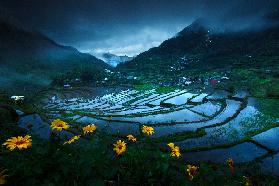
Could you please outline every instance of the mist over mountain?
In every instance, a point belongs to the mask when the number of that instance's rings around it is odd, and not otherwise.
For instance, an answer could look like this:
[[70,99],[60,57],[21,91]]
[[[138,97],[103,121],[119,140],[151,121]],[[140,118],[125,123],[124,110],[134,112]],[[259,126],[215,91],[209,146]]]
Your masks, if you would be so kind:
[[108,53],[104,53],[102,56],[102,58],[105,62],[113,67],[116,67],[118,64],[126,62],[131,60],[135,57],[130,57],[126,55],[122,56],[118,56],[114,54]]
[[[201,69],[228,68],[245,56],[256,56],[277,55],[278,48],[277,44],[278,38],[278,2],[274,1],[266,4],[261,1],[249,1],[245,3],[238,1],[228,3],[213,1],[201,3],[194,1],[183,2],[177,1],[171,3],[164,1],[157,3],[147,1],[143,8],[140,3],[131,2],[126,4],[111,2],[112,7],[108,7],[102,2],[87,2],[80,4],[78,10],[75,2],[70,2],[66,5],[56,2],[48,2],[40,3],[33,1],[28,2],[24,1],[20,2],[18,6],[14,6],[13,0],[9,1],[0,1],[1,6],[0,17],[0,40],[1,82],[8,86],[16,82],[26,82],[30,80],[37,85],[47,85],[59,74],[65,74],[76,71],[73,76],[79,79],[81,72],[88,70],[87,74],[98,74],[106,68],[117,67],[117,69],[139,72],[147,70],[151,73],[161,73],[168,72],[171,67],[179,69]],[[76,48],[95,54],[102,54],[101,60],[89,54],[80,52]],[[137,15],[129,14],[133,7],[138,9]],[[130,58],[124,54],[131,56],[138,54],[136,58]],[[53,14],[48,13],[49,9],[53,9]],[[104,18],[108,18],[109,22],[104,23]],[[71,43],[74,47],[64,46]],[[24,4],[25,12],[21,9]],[[104,55],[104,51],[111,51]],[[8,68],[11,73],[6,73]],[[99,9],[95,9],[98,4]]]
[[109,51],[114,54],[119,55],[123,55],[134,56],[151,48],[157,46],[165,40],[171,37],[195,20],[200,17],[206,18],[212,31],[216,30],[220,32],[258,29],[266,26],[266,21],[264,16],[279,8],[279,0],[270,0],[266,1],[260,0],[236,0],[232,1],[216,0],[175,0],[171,1],[165,0],[124,0],[120,1],[106,0],[101,1],[97,0],[85,1],[81,3],[77,1],[70,1],[65,4],[63,1],[43,0],[39,1],[33,0],[1,0],[0,6],[27,26],[32,27],[60,43],[67,45],[73,46],[81,51],[89,52],[94,54],[94,51]]
[[243,59],[252,56],[259,59],[264,56],[272,56],[274,57],[279,55],[279,25],[274,23],[260,29],[223,32],[212,31],[209,22],[205,19],[198,19],[175,35],[176,36],[165,41],[159,46],[142,53],[132,60],[118,66],[119,69],[123,69],[142,72],[141,70],[146,71],[163,74],[173,68],[179,69],[184,71],[196,69],[196,70],[213,69],[230,69],[234,64]]
[[104,71],[104,68],[110,68],[109,65],[89,54],[81,53],[75,48],[68,46],[64,46],[59,44],[45,36],[37,32],[26,30],[24,26],[20,26],[14,22],[10,23],[6,19],[0,18],[0,73],[1,75],[0,80],[2,89],[6,88],[10,90],[17,89],[25,90],[32,86],[39,87],[49,85],[54,77],[58,75],[76,70],[88,69],[94,73]]

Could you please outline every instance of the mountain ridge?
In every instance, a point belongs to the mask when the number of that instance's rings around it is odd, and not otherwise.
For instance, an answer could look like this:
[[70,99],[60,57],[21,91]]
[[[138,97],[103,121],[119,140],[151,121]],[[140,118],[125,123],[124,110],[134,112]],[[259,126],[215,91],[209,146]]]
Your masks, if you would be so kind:
[[128,62],[117,66],[118,70],[135,72],[138,71],[148,71],[149,73],[153,72],[159,74],[163,74],[175,65],[184,66],[184,71],[195,69],[212,69],[231,68],[231,64],[247,56],[255,56],[278,55],[279,47],[279,27],[276,25],[259,30],[254,31],[250,30],[234,32],[214,32],[210,31],[210,28],[203,24],[204,20],[201,19],[194,22],[182,30],[174,37],[163,42],[157,47],[152,48],[147,51],[140,54],[135,58]]
[[10,88],[16,86],[20,89],[25,86],[28,81],[37,86],[45,86],[49,85],[55,76],[64,73],[85,70],[95,73],[103,73],[105,68],[110,69],[111,67],[101,60],[89,54],[79,52],[76,48],[59,44],[48,37],[38,32],[23,29],[23,28],[8,22],[0,18],[0,75],[1,73],[0,81],[2,84],[1,89],[6,89],[7,85]]

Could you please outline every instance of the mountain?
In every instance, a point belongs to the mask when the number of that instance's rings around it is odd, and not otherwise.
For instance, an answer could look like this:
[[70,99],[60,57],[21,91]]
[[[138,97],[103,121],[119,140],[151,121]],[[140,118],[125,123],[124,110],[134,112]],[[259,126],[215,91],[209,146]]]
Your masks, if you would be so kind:
[[270,22],[274,24],[279,24],[279,9],[274,9],[274,10],[265,15],[264,18],[267,22]]
[[105,68],[110,68],[110,66],[90,54],[80,53],[76,48],[61,45],[47,37],[37,32],[25,28],[16,24],[11,23],[4,19],[0,19],[0,89],[6,89],[11,90],[16,88],[18,90],[30,89],[34,87],[39,87],[49,85],[53,78],[60,74],[85,69],[93,73],[98,73],[103,72]]
[[162,74],[160,75],[173,74],[175,70],[177,75],[188,71],[201,71],[229,69],[233,68],[241,63],[245,65],[252,59],[260,60],[268,58],[272,60],[277,56],[279,56],[279,27],[276,23],[267,27],[256,30],[244,30],[236,32],[212,32],[205,19],[198,19],[178,33],[176,36],[165,41],[159,46],[142,53],[130,61],[120,65],[117,67],[119,70],[133,72],[139,72],[147,74]]
[[108,53],[104,53],[102,56],[102,58],[105,62],[113,67],[116,67],[118,64],[123,63],[129,61],[133,59],[133,57],[130,57],[126,55],[122,56],[118,56],[114,54]]

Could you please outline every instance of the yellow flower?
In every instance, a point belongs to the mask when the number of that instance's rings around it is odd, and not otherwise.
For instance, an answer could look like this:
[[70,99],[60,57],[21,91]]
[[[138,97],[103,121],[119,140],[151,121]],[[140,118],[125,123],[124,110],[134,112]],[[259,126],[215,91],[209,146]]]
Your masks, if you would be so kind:
[[143,125],[142,130],[142,132],[148,135],[152,135],[154,132],[154,128],[152,127],[147,126]]
[[171,151],[171,154],[170,155],[174,157],[180,157],[181,155],[179,147],[174,145],[174,143],[169,143],[167,144]]
[[68,141],[64,142],[64,146],[66,144],[70,144],[74,142],[80,138],[80,135],[76,135],[74,136],[70,139]]
[[180,157],[181,155],[180,150],[178,146],[176,146],[172,149],[171,156],[176,157]]
[[169,143],[167,144],[171,150],[174,148],[174,143]]
[[123,154],[126,150],[126,143],[123,141],[119,140],[114,144],[113,144],[115,148],[113,150],[118,154],[116,155],[120,155]]
[[59,131],[62,131],[64,129],[68,129],[69,127],[69,125],[65,122],[59,119],[54,120],[51,124],[51,128],[54,130],[55,129]]
[[5,177],[6,177],[8,176],[3,173],[7,170],[2,170],[0,173],[0,185],[4,185],[6,182]]
[[130,135],[127,136],[128,140],[131,141],[136,142],[137,140],[134,136],[130,134]]
[[193,180],[195,174],[196,174],[198,167],[198,166],[187,165],[187,169],[186,170],[188,174],[190,180]]
[[83,133],[86,134],[93,133],[97,128],[98,127],[94,124],[89,124],[91,125],[88,125],[84,127],[83,128]]
[[13,150],[16,148],[20,149],[18,150],[26,149],[32,145],[32,141],[31,136],[27,135],[26,136],[22,137],[24,136],[13,137],[7,140],[5,141],[7,142],[3,143],[4,146],[5,144],[8,149],[12,151]]

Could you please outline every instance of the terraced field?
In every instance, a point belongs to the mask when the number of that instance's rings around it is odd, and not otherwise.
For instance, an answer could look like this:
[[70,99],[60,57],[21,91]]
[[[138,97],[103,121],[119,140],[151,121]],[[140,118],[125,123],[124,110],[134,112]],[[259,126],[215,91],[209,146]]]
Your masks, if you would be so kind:
[[[121,136],[132,134],[137,136],[141,135],[140,129],[142,125],[149,125],[155,127],[155,134],[151,137],[163,147],[166,142],[174,142],[181,147],[185,159],[189,161],[210,161],[221,162],[231,156],[237,162],[246,162],[262,160],[263,164],[269,164],[274,161],[273,156],[278,159],[279,143],[279,126],[278,119],[262,114],[257,108],[257,101],[244,91],[239,91],[233,94],[222,90],[214,90],[194,89],[190,90],[182,89],[177,90],[163,94],[157,93],[155,89],[146,91],[139,91],[128,89],[123,89],[115,93],[105,93],[98,95],[91,95],[89,91],[86,97],[75,90],[70,90],[66,93],[48,92],[47,96],[42,100],[43,107],[50,117],[71,120],[80,125],[85,125],[89,123],[94,123],[100,128],[106,129],[111,134]],[[56,96],[55,100],[52,96]],[[274,168],[278,170],[278,166]]]

